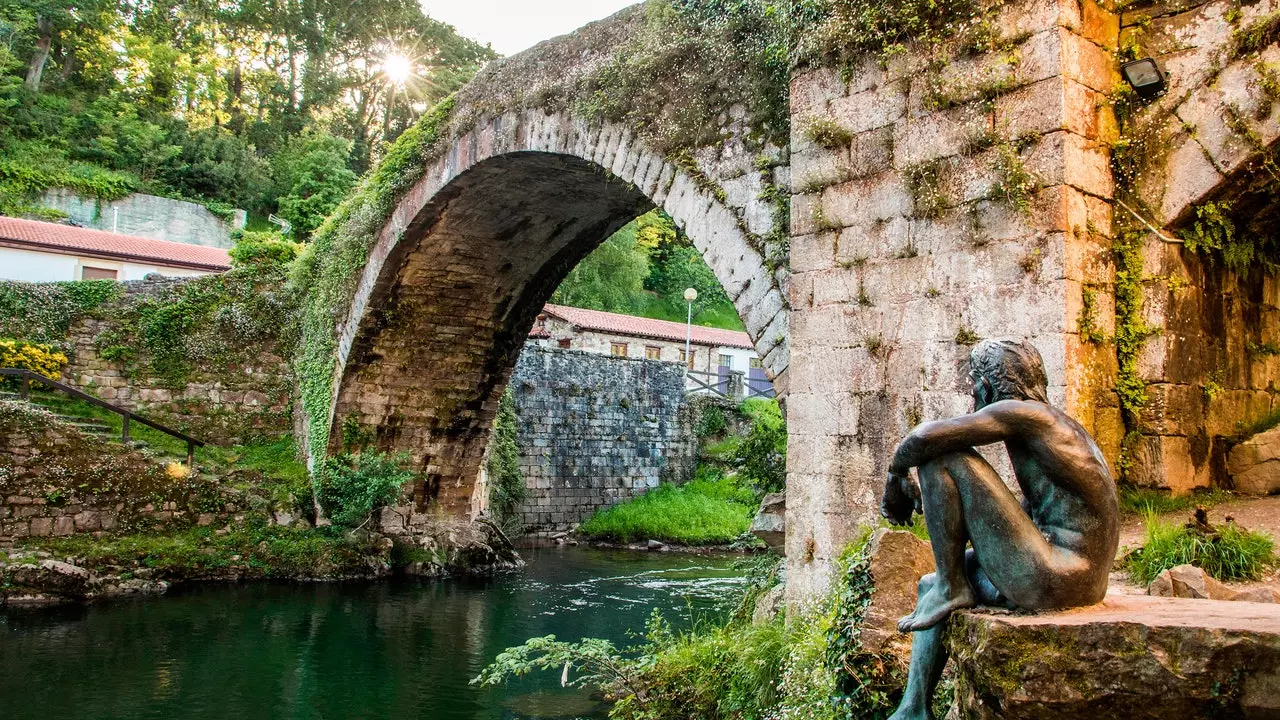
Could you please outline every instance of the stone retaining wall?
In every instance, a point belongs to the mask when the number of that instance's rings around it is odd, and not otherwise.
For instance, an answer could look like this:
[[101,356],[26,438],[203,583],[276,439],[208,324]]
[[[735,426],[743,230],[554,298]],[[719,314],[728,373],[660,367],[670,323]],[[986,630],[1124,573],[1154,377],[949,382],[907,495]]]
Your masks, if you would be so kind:
[[[291,407],[294,382],[287,357],[293,350],[278,341],[255,342],[252,349],[235,348],[236,357],[249,360],[226,362],[213,360],[197,363],[181,382],[154,375],[146,362],[129,362],[106,357],[114,343],[107,339],[121,331],[121,316],[109,306],[102,311],[76,321],[70,327],[66,344],[70,363],[63,371],[62,380],[84,391],[189,434],[205,442],[217,444],[239,444],[256,436],[277,437],[292,430]],[[125,283],[125,296],[116,302],[120,305],[149,301],[191,280],[171,278]]]
[[519,424],[517,438],[522,451],[521,468],[530,494],[520,513],[527,532],[564,530],[590,516],[594,511],[637,496],[667,480],[680,481],[691,475],[697,448],[686,419],[682,368],[676,363],[609,356],[586,352],[529,346],[521,353],[511,383]]
[[224,248],[232,247],[231,231],[244,227],[246,217],[243,210],[235,211],[230,221],[224,221],[201,204],[144,194],[135,193],[114,201],[102,201],[95,198],[82,196],[63,188],[47,190],[43,198],[44,205],[67,214],[73,221],[84,227],[153,239]]
[[150,529],[163,526],[219,523],[243,509],[228,501],[212,481],[201,477],[169,477],[164,466],[141,453],[84,433],[49,413],[18,402],[0,401],[0,546],[8,546],[25,537],[58,536],[101,531]]

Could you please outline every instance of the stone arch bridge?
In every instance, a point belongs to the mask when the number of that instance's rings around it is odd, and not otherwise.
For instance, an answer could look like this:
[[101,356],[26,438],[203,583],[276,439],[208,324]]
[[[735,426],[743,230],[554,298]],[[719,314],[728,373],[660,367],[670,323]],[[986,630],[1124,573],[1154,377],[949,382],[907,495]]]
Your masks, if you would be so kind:
[[[873,52],[798,64],[770,91],[789,98],[789,132],[762,127],[759,97],[726,95],[691,141],[677,142],[665,129],[697,102],[677,72],[666,103],[648,117],[601,111],[590,102],[628,70],[620,55],[643,53],[673,16],[640,6],[496,64],[400,140],[354,198],[323,229],[303,267],[309,294],[298,365],[309,450],[313,460],[356,437],[411,454],[426,479],[413,491],[419,508],[466,516],[499,396],[536,314],[567,271],[614,230],[655,205],[669,213],[699,248],[733,300],[788,407],[788,591],[800,597],[821,587],[840,548],[874,512],[891,448],[915,423],[967,411],[966,353],[976,337],[1014,335],[1032,339],[1046,360],[1053,399],[1086,423],[1133,482],[1185,489],[1212,481],[1224,426],[1278,408],[1275,357],[1235,352],[1280,341],[1276,278],[1257,272],[1230,273],[1168,241],[1207,200],[1247,195],[1253,208],[1268,178],[1260,168],[1280,132],[1270,108],[1277,97],[1253,92],[1277,56],[1274,31],[1245,53],[1232,33],[1269,18],[1276,0],[1247,4],[1226,24],[1226,0],[1175,13],[1162,5],[1115,14],[1089,0],[1015,0],[985,11],[990,37],[980,52],[964,37],[882,59]],[[1117,50],[1146,44],[1172,70],[1175,93],[1116,117]],[[1178,404],[1210,380],[1198,374],[1215,361],[1227,362],[1228,374],[1214,376],[1231,407],[1185,411]],[[1112,172],[1112,147],[1132,147],[1137,136],[1167,140],[1138,159],[1136,182]],[[1136,228],[1152,268],[1112,250],[1124,228]],[[1115,341],[1139,323],[1164,322],[1173,330],[1143,345]],[[1238,53],[1215,74],[1188,70],[1224,53]],[[1199,342],[1195,367],[1180,367],[1176,355]],[[1188,303],[1200,314],[1193,320],[1168,316]],[[1223,109],[1223,97],[1237,101],[1243,120]],[[1134,307],[1131,277],[1149,300]],[[1131,397],[1134,383],[1148,391],[1145,405]],[[1155,293],[1148,275],[1165,275]],[[1215,300],[1225,286],[1235,301]]]

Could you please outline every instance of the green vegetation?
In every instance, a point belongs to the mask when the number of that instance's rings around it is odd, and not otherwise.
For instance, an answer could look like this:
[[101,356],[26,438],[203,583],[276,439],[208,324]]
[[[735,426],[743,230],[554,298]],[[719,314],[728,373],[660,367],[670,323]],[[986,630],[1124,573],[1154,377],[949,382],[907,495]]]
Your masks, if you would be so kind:
[[278,265],[283,266],[293,261],[302,252],[302,244],[283,239],[275,232],[257,232],[243,231],[235,235],[235,245],[229,252],[233,268]]
[[[764,494],[782,489],[785,484],[786,427],[776,400],[751,399],[744,401],[736,408],[709,401],[697,406],[694,418],[694,432],[699,441],[701,461],[695,479],[683,485],[664,484],[630,501],[599,511],[580,526],[578,533],[589,539],[623,543],[651,539],[689,545],[720,544],[732,542],[746,532]],[[731,424],[729,414],[736,416]]]
[[[703,621],[690,631],[677,633],[659,616],[652,618],[641,643],[621,651],[605,641],[590,639],[565,643],[552,636],[531,639],[522,646],[505,650],[472,683],[493,685],[540,670],[561,671],[568,667],[570,682],[598,690],[617,701],[610,716],[619,720],[686,720],[690,718],[849,720],[886,717],[899,699],[905,678],[897,662],[864,650],[859,637],[873,589],[867,549],[869,531],[842,553],[831,592],[811,608],[784,621],[781,616],[763,624],[752,624],[750,617],[754,600],[777,581],[776,570],[752,573],[760,581],[748,588],[738,609],[722,622]],[[935,715],[942,718],[951,700],[944,688],[935,704]]]
[[1214,261],[1239,274],[1246,274],[1252,267],[1262,267],[1266,272],[1273,273],[1280,269],[1280,234],[1275,234],[1272,227],[1263,232],[1253,232],[1248,228],[1238,228],[1231,215],[1232,207],[1228,202],[1208,202],[1195,207],[1196,220],[1191,226],[1181,231],[1180,235],[1189,251],[1208,255]]
[[913,42],[928,47],[964,34],[960,44],[976,50],[988,50],[993,40],[994,31],[984,17],[980,6],[970,0],[890,0],[886,2],[869,2],[865,0],[799,0],[793,9],[793,19],[796,24],[796,63],[801,64],[833,64],[849,70],[851,64],[870,54],[884,60],[906,51],[906,45]]
[[[49,215],[39,209],[39,195],[48,187],[66,187],[95,198],[112,199],[136,190],[195,200],[221,215],[236,206],[260,213],[280,212],[304,238],[335,206],[354,181],[426,108],[465,83],[482,64],[497,57],[490,49],[460,37],[449,26],[426,17],[416,3],[405,0],[376,0],[358,4],[318,0],[301,9],[260,5],[246,1],[129,3],[122,0],[14,2],[0,2],[0,169],[0,213]],[[380,70],[385,57],[395,53],[411,56],[414,76],[398,82]]]
[[1259,52],[1280,39],[1280,11],[1275,11],[1258,19],[1246,27],[1235,31],[1233,38],[1232,58]]
[[93,312],[122,295],[122,288],[119,283],[108,280],[43,283],[24,283],[8,282],[0,284],[0,336],[15,337],[31,342],[58,345],[65,344],[70,326],[76,320]]
[[1122,483],[1119,487],[1119,504],[1122,512],[1147,516],[1151,514],[1160,515],[1191,510],[1197,506],[1209,507],[1232,500],[1233,496],[1230,492],[1216,488],[1197,491],[1188,495],[1176,496],[1164,490],[1152,488],[1141,488]]
[[1124,561],[1125,566],[1136,582],[1147,584],[1163,571],[1180,565],[1191,564],[1201,568],[1212,577],[1225,581],[1259,580],[1264,571],[1275,564],[1274,541],[1269,535],[1240,528],[1234,523],[1227,523],[1210,532],[1163,521],[1153,513],[1146,517],[1146,534],[1142,547],[1129,554]]
[[493,425],[489,459],[487,465],[490,513],[498,525],[508,532],[520,532],[518,510],[528,493],[519,465],[520,451],[517,441],[517,429],[519,420],[516,414],[512,392],[509,386],[503,393]]
[[665,483],[633,500],[599,511],[581,525],[578,532],[587,539],[626,543],[650,539],[686,545],[726,544],[745,533],[757,508],[757,498],[753,492],[713,470],[705,470],[695,479],[681,486]]
[[853,140],[853,135],[849,130],[830,118],[814,118],[805,129],[804,135],[809,141],[828,149],[837,149],[848,145]]
[[391,503],[415,477],[415,473],[407,469],[408,455],[364,452],[358,455],[342,454],[326,458],[316,474],[315,483],[319,505],[335,526],[357,528],[368,522],[374,511]]
[[99,538],[88,535],[33,539],[26,542],[23,547],[45,549],[61,557],[77,558],[82,566],[92,570],[103,571],[139,566],[154,569],[163,577],[181,579],[220,575],[233,570],[252,577],[283,578],[313,577],[317,578],[340,577],[368,570],[368,550],[345,532],[278,527],[259,523],[233,526],[226,532],[199,527],[175,533],[110,535]]

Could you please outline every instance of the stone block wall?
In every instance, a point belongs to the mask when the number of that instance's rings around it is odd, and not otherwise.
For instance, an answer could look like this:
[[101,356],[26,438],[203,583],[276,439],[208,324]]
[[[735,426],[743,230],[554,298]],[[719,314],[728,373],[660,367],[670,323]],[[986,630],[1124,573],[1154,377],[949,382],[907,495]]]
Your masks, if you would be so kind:
[[656,487],[663,480],[680,481],[690,476],[696,460],[696,442],[686,420],[683,372],[678,363],[615,357],[580,351],[531,346],[526,347],[518,361],[510,384],[519,421],[517,439],[522,451],[521,466],[529,496],[520,512],[527,532],[560,531],[584,520],[597,510],[634,497]]
[[1149,234],[1144,243],[1143,258],[1150,281],[1144,288],[1143,321],[1160,332],[1147,339],[1139,357],[1139,371],[1147,386],[1148,401],[1141,409],[1137,434],[1132,440],[1132,464],[1126,478],[1138,485],[1166,488],[1179,494],[1198,488],[1233,487],[1227,469],[1228,450],[1246,428],[1280,408],[1280,358],[1270,351],[1280,340],[1280,278],[1258,271],[1244,278]]
[[8,546],[24,538],[111,531],[136,531],[161,527],[223,522],[244,508],[226,498],[210,479],[169,477],[164,467],[140,452],[83,433],[49,413],[18,402],[0,401],[0,546]]
[[1050,399],[1093,431],[1110,459],[1117,457],[1124,430],[1112,385],[1116,363],[1112,349],[1082,340],[1079,325],[1086,289],[1094,288],[1097,329],[1110,334],[1112,180],[1107,160],[1115,126],[1107,95],[1118,79],[1112,60],[1118,21],[1090,0],[1036,0],[1001,6],[987,19],[995,37],[985,54],[951,44],[910,49],[885,63],[871,56],[848,73],[823,67],[795,74],[792,83],[792,220],[787,529],[788,595],[793,601],[812,596],[826,585],[832,562],[861,524],[874,520],[888,462],[897,442],[919,422],[969,412],[968,353],[977,338],[1014,336],[1031,340],[1046,361]]
[[199,326],[191,336],[210,357],[195,359],[190,370],[179,379],[157,376],[145,356],[128,360],[107,357],[127,325],[125,308],[152,301],[174,302],[166,293],[193,281],[186,279],[154,279],[125,283],[123,297],[97,312],[81,317],[71,324],[65,344],[70,362],[61,375],[65,383],[212,444],[237,444],[256,437],[277,437],[292,430],[293,375],[288,361],[293,349],[281,340],[288,328],[271,328],[276,337],[257,339],[244,347],[224,348],[218,346],[238,343],[215,328]]
[[1280,102],[1268,76],[1280,62],[1280,45],[1270,42],[1255,52],[1239,52],[1239,37],[1274,18],[1280,2],[1265,0],[1241,4],[1228,0],[1197,0],[1182,3],[1139,2],[1126,5],[1121,17],[1120,44],[1140,56],[1152,56],[1167,74],[1168,92],[1147,103],[1134,103],[1123,134],[1132,151],[1132,181],[1121,188],[1121,198],[1163,232],[1150,232],[1128,211],[1117,210],[1118,217],[1143,234],[1136,240],[1143,282],[1141,320],[1152,331],[1137,356],[1137,371],[1149,398],[1131,422],[1126,479],[1138,485],[1163,488],[1179,494],[1210,486],[1233,487],[1226,461],[1229,448],[1247,428],[1280,408],[1280,357],[1273,352],[1280,344],[1280,280],[1260,268],[1244,274],[1232,273],[1211,255],[1186,250],[1179,233],[1197,221],[1197,208],[1211,202],[1232,216],[1238,232],[1252,219],[1271,227],[1266,212],[1275,213],[1276,179],[1269,159],[1280,134]]
[[42,201],[44,205],[67,214],[69,218],[84,227],[153,239],[224,248],[232,248],[231,232],[245,226],[245,211],[236,210],[231,221],[224,221],[200,204],[145,194],[135,193],[114,201],[102,201],[95,198],[81,196],[62,187],[47,190]]

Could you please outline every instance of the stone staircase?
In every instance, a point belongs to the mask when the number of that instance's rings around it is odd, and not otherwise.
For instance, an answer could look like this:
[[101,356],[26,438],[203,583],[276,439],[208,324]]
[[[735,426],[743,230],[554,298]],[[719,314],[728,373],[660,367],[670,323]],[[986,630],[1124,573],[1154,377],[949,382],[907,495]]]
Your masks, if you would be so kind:
[[83,404],[74,399],[51,393],[32,391],[26,400],[17,392],[0,391],[0,401],[28,402],[55,415],[84,434],[100,438],[105,441],[139,450],[147,451],[157,462],[166,465],[172,462],[186,463],[186,457],[152,445],[145,441],[133,437],[125,444],[118,423],[114,425],[100,418],[87,414],[83,408]]

